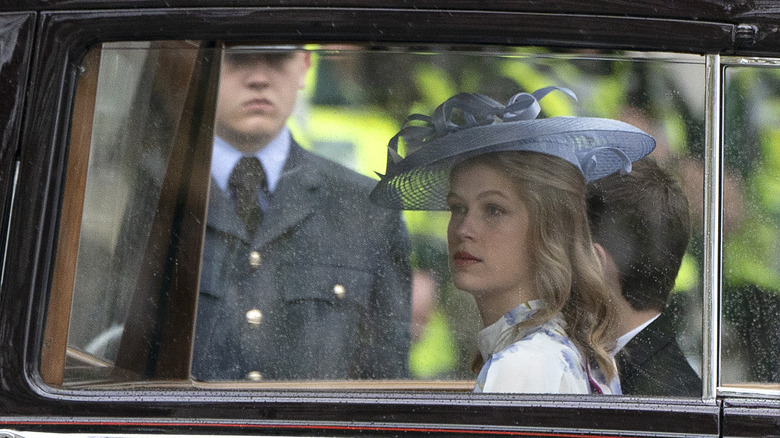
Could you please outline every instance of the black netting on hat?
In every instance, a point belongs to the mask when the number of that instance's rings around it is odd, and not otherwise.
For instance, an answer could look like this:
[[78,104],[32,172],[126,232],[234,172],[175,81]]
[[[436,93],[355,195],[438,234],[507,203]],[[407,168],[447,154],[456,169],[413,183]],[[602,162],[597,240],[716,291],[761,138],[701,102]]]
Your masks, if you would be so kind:
[[445,200],[449,190],[449,168],[431,166],[427,167],[415,168],[390,179],[382,180],[373,191],[370,196],[370,201],[388,208],[408,210],[445,210],[449,208]]

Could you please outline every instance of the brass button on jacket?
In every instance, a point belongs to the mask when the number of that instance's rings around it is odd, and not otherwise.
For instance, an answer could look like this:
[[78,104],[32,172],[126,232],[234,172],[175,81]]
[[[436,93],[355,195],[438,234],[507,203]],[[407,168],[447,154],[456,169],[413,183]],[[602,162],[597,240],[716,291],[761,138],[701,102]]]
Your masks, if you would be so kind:
[[344,286],[340,284],[336,284],[333,288],[333,291],[337,298],[342,299],[343,299],[346,293],[346,290]]
[[248,324],[255,325],[260,325],[262,321],[263,317],[262,312],[258,309],[252,309],[246,312],[246,320]]
[[259,267],[262,262],[262,258],[260,252],[256,251],[251,251],[249,255],[249,262],[250,266],[255,267]]

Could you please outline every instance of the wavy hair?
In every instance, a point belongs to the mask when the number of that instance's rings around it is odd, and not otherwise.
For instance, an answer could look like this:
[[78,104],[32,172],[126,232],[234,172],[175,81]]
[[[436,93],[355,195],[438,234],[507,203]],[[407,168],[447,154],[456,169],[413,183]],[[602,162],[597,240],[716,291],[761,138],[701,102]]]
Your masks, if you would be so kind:
[[523,324],[527,326],[544,324],[561,311],[567,324],[567,334],[589,357],[596,360],[609,379],[614,375],[614,367],[608,351],[614,344],[611,334],[615,318],[600,262],[593,246],[586,209],[586,185],[582,173],[571,164],[557,157],[533,152],[504,151],[479,155],[459,165],[483,164],[501,172],[515,184],[528,210],[532,229],[532,269],[537,295],[546,301],[546,306]]

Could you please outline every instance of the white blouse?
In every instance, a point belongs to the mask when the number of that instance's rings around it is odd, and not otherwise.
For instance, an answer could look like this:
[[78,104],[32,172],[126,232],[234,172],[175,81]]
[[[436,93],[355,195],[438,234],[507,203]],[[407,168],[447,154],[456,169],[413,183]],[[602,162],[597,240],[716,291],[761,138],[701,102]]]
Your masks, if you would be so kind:
[[[620,394],[619,381],[615,378],[608,382],[596,364],[588,365],[580,351],[568,337],[565,331],[566,324],[561,313],[541,325],[530,327],[519,327],[520,323],[530,318],[540,308],[544,306],[544,300],[534,300],[523,304],[507,313],[496,322],[480,331],[478,337],[478,345],[485,363],[477,378],[474,392],[525,393],[558,393],[587,394],[599,391],[604,394]],[[592,392],[592,385],[598,389]]]

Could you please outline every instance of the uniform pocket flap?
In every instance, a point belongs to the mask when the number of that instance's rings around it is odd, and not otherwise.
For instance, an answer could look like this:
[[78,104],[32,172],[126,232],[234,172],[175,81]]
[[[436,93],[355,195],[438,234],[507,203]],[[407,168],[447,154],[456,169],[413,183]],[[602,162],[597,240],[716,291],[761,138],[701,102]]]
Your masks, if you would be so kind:
[[321,266],[300,266],[289,269],[280,269],[278,283],[287,301],[304,300],[323,300],[335,304],[342,302],[348,302],[357,304],[363,307],[367,307],[374,280],[374,274],[362,270],[344,267],[319,265]]

